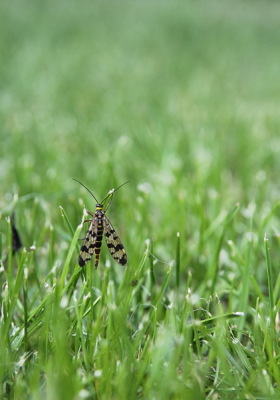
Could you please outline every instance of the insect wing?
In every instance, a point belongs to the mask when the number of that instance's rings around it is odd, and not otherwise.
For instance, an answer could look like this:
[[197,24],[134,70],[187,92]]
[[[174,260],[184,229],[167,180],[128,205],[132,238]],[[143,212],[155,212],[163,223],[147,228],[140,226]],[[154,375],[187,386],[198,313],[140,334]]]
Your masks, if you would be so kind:
[[121,265],[125,265],[127,262],[127,256],[124,247],[121,242],[114,229],[107,217],[104,214],[103,219],[103,223],[104,235],[106,240],[107,246],[111,254],[115,261],[119,263]]
[[80,267],[84,267],[90,260],[95,251],[95,246],[97,234],[98,220],[98,218],[94,215],[90,223],[89,228],[84,239],[79,255],[79,263]]

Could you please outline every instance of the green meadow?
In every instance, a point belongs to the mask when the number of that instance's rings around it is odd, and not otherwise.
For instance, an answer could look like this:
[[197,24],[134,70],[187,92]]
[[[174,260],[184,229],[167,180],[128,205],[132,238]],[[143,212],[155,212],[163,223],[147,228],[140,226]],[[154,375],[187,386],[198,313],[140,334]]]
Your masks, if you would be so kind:
[[[0,276],[0,399],[84,400],[275,399],[280,399],[280,294],[280,78],[280,6],[278,2],[246,1],[165,1],[83,2],[63,0],[59,2],[0,2]],[[112,202],[106,213],[125,248],[128,261],[123,267],[111,257],[104,237],[98,267],[94,268],[94,258],[82,269],[78,264],[79,251],[89,226],[86,210],[95,213],[96,200],[72,178],[81,181],[100,202],[108,195]],[[129,181],[112,196],[111,190]]]

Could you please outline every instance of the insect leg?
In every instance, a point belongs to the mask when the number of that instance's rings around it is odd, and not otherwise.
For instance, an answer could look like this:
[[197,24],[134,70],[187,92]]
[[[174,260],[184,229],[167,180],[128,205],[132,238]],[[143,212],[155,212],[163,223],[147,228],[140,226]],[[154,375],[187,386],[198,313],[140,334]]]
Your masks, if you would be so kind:
[[110,206],[112,202],[113,197],[113,193],[112,191],[111,199],[110,199],[108,204],[106,208],[103,212],[106,213],[106,212]]

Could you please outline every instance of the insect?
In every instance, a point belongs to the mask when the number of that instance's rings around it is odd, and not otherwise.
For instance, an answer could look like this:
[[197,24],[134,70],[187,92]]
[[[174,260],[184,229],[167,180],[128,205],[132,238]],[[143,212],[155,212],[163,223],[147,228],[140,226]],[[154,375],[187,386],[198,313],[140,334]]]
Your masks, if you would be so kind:
[[[103,236],[104,234],[108,248],[114,260],[121,265],[125,265],[127,262],[127,257],[125,249],[108,218],[105,214],[109,207],[112,201],[113,193],[128,182],[121,185],[116,189],[112,189],[106,197],[105,197],[100,204],[95,197],[86,186],[76,179],[72,178],[83,186],[84,186],[96,201],[96,209],[95,213],[88,211],[87,212],[93,219],[84,221],[85,222],[90,222],[89,228],[83,241],[79,255],[79,260],[78,260],[80,267],[84,267],[91,259],[95,252],[95,269],[97,269],[98,265]],[[103,212],[103,203],[110,195],[111,197],[105,210]]]

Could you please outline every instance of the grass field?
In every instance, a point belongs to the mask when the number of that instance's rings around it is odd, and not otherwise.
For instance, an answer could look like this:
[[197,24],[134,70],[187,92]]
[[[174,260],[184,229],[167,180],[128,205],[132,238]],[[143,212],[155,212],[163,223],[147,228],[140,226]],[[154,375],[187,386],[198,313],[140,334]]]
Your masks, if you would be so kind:
[[[0,166],[1,255],[0,399],[80,400],[185,399],[280,399],[279,273],[280,253],[280,193],[279,182],[280,160],[280,57],[279,48],[280,6],[278,2],[205,2],[88,2],[1,2],[0,7],[0,119],[1,151]],[[124,244],[128,258],[127,266],[120,266],[112,259],[104,241],[97,271],[93,261],[81,270],[78,264],[79,250],[88,225],[83,208],[95,212],[95,199],[72,178],[79,179],[100,202],[111,189],[130,181],[116,193],[107,215]],[[15,237],[13,225],[19,233],[22,247],[15,252]]]

